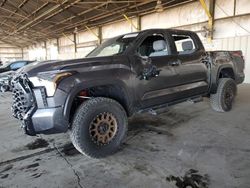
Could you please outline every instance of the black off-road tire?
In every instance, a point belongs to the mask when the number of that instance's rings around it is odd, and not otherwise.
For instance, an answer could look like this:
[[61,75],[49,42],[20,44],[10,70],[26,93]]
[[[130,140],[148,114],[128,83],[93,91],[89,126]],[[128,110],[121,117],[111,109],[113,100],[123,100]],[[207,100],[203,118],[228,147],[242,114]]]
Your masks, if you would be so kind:
[[237,86],[234,80],[230,78],[223,78],[219,79],[219,80],[216,94],[211,94],[210,96],[210,100],[211,106],[215,111],[220,112],[226,112],[231,110],[237,91]]
[[[70,137],[73,144],[78,151],[87,156],[93,158],[102,158],[112,154],[119,150],[120,147],[124,141],[126,136],[127,130],[127,126],[128,122],[127,119],[127,115],[123,107],[119,103],[114,100],[107,98],[99,97],[97,98],[90,99],[81,104],[75,114],[70,132]],[[90,130],[91,122],[99,115],[105,113],[113,114],[112,115],[115,119],[117,123],[117,127],[115,135],[109,143],[101,145],[96,142],[91,135]]]

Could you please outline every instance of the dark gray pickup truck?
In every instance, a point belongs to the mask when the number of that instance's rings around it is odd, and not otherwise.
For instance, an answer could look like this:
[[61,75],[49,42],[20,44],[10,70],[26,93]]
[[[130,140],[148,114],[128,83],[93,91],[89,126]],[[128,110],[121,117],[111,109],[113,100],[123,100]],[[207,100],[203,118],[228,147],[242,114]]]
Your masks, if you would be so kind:
[[161,29],[152,29],[139,32],[122,35],[108,40],[95,49],[85,59],[79,59],[40,64],[25,68],[12,79],[13,95],[13,115],[22,122],[22,127],[28,135],[61,133],[69,131],[73,144],[81,153],[94,158],[100,158],[111,154],[118,150],[124,140],[127,130],[127,117],[139,112],[147,112],[189,100],[197,101],[203,97],[210,97],[212,109],[221,112],[230,111],[237,91],[237,85],[244,81],[244,59],[241,51],[224,51],[206,52],[199,38],[196,33],[188,31]]

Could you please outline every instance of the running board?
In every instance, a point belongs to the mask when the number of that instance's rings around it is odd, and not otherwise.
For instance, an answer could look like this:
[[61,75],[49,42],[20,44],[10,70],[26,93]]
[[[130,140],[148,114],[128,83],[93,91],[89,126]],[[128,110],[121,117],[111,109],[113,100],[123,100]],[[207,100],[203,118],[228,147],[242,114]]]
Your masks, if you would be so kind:
[[188,99],[187,101],[193,104],[195,103],[202,102],[203,101],[203,97],[199,96],[201,97],[194,98],[192,99]]
[[176,101],[168,103],[155,106],[151,108],[149,108],[143,109],[138,111],[137,113],[141,114],[142,113],[148,113],[152,115],[155,115],[163,113],[169,110],[169,107],[176,104],[184,102],[188,102],[192,104],[196,103],[201,102],[203,101],[203,97],[201,96],[197,96],[193,97],[186,99]]

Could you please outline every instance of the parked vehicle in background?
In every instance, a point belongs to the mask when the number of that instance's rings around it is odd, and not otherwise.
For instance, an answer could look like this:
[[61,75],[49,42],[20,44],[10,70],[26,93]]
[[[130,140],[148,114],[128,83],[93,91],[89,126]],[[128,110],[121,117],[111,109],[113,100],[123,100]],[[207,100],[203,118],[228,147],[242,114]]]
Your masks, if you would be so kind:
[[72,142],[78,151],[90,157],[99,158],[109,155],[117,151],[124,140],[127,130],[127,117],[131,116],[136,113],[149,112],[185,101],[199,101],[204,97],[210,97],[212,107],[215,111],[224,112],[231,110],[237,89],[237,84],[244,82],[244,60],[241,51],[224,51],[206,52],[201,41],[196,33],[190,31],[159,29],[153,29],[122,35],[108,40],[91,52],[86,58],[63,61],[59,61],[53,64],[49,63],[39,64],[28,69],[24,68],[21,72],[12,79],[13,93],[13,115],[22,122],[22,127],[28,135],[61,133],[69,131]]
[[[10,63],[9,68],[12,69],[10,68],[14,69],[6,72],[4,72],[0,73],[0,92],[6,92],[11,91],[11,80],[13,76],[14,74],[15,76],[16,72],[20,70],[20,72],[22,68],[27,67],[27,66],[32,67],[40,63],[44,63],[56,61],[54,60],[48,60],[50,61],[18,61]],[[27,62],[25,63],[23,63],[23,62]]]
[[8,91],[10,87],[9,88],[10,83],[11,82],[9,82],[12,77],[12,76],[16,70],[17,70],[30,63],[35,62],[33,61],[24,60],[20,60],[18,61],[10,62],[3,64],[5,65],[0,66],[0,92]]
[[18,61],[10,62],[5,64],[0,67],[0,73],[11,71],[15,71],[30,63],[35,62],[33,61],[24,60],[20,60]]
[[9,72],[0,73],[0,92],[4,92],[11,91],[11,84],[10,82],[12,78],[15,73],[15,71],[7,71]]

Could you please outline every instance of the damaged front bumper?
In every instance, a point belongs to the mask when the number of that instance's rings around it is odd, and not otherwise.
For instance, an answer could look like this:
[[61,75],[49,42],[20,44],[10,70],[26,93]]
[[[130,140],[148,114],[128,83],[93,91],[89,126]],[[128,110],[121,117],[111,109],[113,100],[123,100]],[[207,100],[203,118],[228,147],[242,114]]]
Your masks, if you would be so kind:
[[37,134],[52,134],[66,132],[68,129],[68,125],[67,121],[63,117],[63,101],[66,97],[66,93],[62,91],[57,91],[54,97],[46,97],[45,89],[43,87],[37,88],[33,88],[31,82],[29,82],[28,77],[24,74],[20,75],[20,76],[13,78],[12,83],[13,91],[12,89],[13,96],[13,100],[12,111],[14,117],[21,121],[21,126],[26,134],[33,136]]

